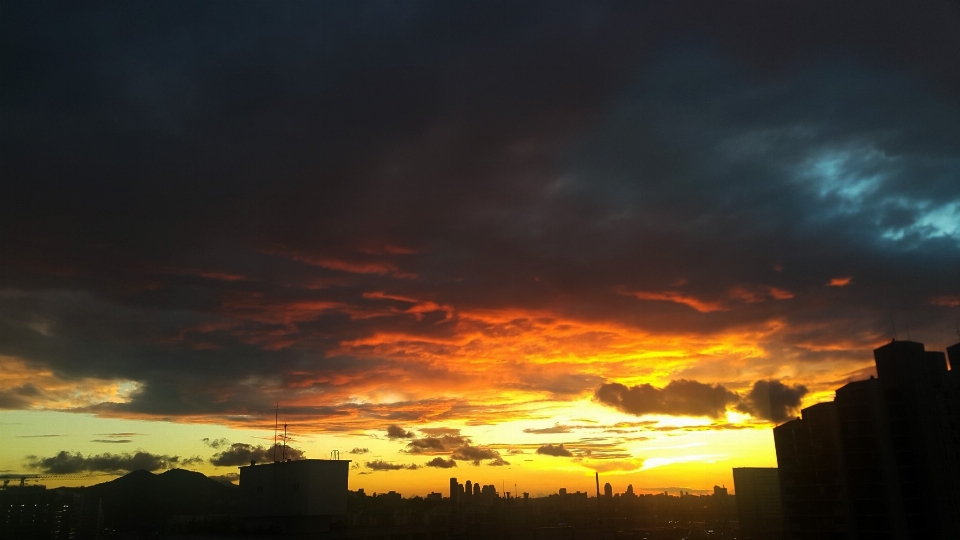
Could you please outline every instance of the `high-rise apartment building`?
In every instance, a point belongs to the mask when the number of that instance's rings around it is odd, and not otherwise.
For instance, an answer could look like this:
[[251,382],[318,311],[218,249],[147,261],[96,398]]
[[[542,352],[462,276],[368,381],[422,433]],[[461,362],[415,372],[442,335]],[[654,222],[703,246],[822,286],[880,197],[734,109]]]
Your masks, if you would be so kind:
[[[923,344],[907,341],[894,341],[874,351],[878,375],[867,380],[852,382],[837,390],[834,402],[817,404],[802,411],[802,417],[774,428],[787,534],[791,539],[960,539],[960,380],[956,369],[948,369],[944,353],[925,350]],[[955,368],[960,347],[952,345],[950,363]]]

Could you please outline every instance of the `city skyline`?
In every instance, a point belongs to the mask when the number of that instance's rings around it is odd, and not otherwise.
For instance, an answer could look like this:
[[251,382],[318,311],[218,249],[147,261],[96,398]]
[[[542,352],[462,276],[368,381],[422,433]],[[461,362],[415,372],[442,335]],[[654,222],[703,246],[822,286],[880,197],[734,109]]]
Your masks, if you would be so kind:
[[835,388],[876,375],[871,351],[897,337],[941,352],[960,339],[960,11],[956,2],[874,7],[781,5],[535,3],[469,6],[412,2],[296,5],[236,4],[228,14],[217,4],[6,6],[2,17],[0,215],[0,468],[4,473],[63,474],[52,483],[89,484],[136,469],[188,468],[226,479],[251,460],[272,461],[277,426],[289,457],[351,459],[350,490],[426,495],[454,477],[546,495],[560,487],[592,493],[596,473],[615,490],[733,488],[732,469],[777,466],[772,428],[833,397]]

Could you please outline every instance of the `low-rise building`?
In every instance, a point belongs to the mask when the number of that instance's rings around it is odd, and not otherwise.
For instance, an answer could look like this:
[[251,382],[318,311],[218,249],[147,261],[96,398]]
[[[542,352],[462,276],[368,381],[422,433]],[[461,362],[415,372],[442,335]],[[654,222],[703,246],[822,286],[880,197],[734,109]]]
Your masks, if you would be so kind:
[[260,464],[240,467],[240,513],[251,525],[282,531],[307,530],[322,530],[343,519],[347,512],[348,484],[350,460],[334,460],[307,459]]

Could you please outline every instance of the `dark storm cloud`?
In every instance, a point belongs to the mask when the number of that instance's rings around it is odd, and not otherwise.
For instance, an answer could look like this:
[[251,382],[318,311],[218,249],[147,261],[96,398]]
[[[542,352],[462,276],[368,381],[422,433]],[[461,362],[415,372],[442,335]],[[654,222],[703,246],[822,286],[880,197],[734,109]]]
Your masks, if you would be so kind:
[[369,448],[362,448],[356,447],[349,451],[350,454],[356,455],[360,455],[365,454],[369,452]]
[[[775,320],[782,326],[758,344],[783,357],[811,363],[825,358],[816,343],[845,340],[861,351],[888,334],[891,311],[908,319],[915,338],[940,343],[958,318],[958,306],[932,300],[957,294],[960,263],[960,34],[956,5],[872,6],[867,24],[860,6],[758,6],[583,4],[460,5],[441,3],[405,3],[377,10],[349,4],[266,6],[242,4],[228,14],[207,5],[77,5],[54,11],[26,2],[6,10],[2,23],[0,167],[0,253],[0,352],[68,381],[86,377],[137,382],[129,402],[84,409],[105,414],[265,416],[289,388],[335,397],[329,406],[300,412],[323,418],[368,415],[386,422],[418,422],[425,411],[348,408],[345,386],[386,387],[403,372],[420,381],[448,382],[449,372],[342,354],[340,344],[386,332],[449,338],[456,330],[459,309],[509,307],[668,332],[717,332]],[[607,395],[620,407],[702,411],[716,416],[723,392],[684,404],[636,387]],[[514,386],[564,399],[600,384],[595,374],[533,374]],[[0,408],[30,408],[43,396],[21,387],[0,391]],[[790,408],[788,394],[771,403],[771,418]],[[824,287],[833,278],[854,276],[848,287]],[[369,293],[394,290],[395,299]]]
[[762,380],[756,382],[750,391],[745,397],[739,408],[757,417],[777,423],[796,417],[800,406],[802,397],[807,394],[808,390],[805,386],[801,385],[788,386],[777,380]]
[[721,385],[711,385],[689,380],[674,380],[662,389],[645,384],[630,387],[617,383],[606,383],[596,389],[595,398],[601,403],[627,413],[636,415],[653,414],[681,415],[719,417],[723,415],[728,406],[739,403],[739,396]]
[[46,474],[73,474],[85,472],[102,472],[117,473],[138,470],[153,471],[175,467],[186,464],[179,456],[160,455],[142,451],[131,453],[116,454],[106,453],[96,455],[92,454],[85,457],[80,452],[72,453],[65,451],[60,451],[54,456],[45,458],[36,456],[27,456],[26,461],[29,468],[40,471]]

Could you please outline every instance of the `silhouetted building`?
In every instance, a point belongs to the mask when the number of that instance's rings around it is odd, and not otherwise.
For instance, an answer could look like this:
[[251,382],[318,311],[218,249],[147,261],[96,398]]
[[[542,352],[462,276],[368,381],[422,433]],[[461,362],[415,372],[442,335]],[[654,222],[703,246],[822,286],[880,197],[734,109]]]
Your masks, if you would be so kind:
[[783,515],[781,501],[779,476],[777,468],[733,468],[733,475],[739,515],[740,538],[752,540],[780,540],[784,538],[783,527]]
[[458,502],[459,498],[459,486],[458,481],[456,477],[452,477],[449,482],[450,488],[450,496],[449,494],[450,499],[454,504]]
[[[835,401],[804,408],[802,417],[773,429],[781,472],[787,528],[793,538],[857,539],[960,538],[960,381],[955,370],[948,370],[944,353],[923,350],[923,344],[907,341],[894,341],[874,351],[878,377],[850,383],[837,390]],[[960,347],[950,346],[952,368]]]
[[605,497],[610,498],[614,497],[613,496],[613,489],[610,483],[605,483],[604,488],[604,493]]
[[248,521],[261,522],[265,526],[286,531],[322,529],[347,513],[348,481],[350,460],[332,460],[306,459],[240,467],[239,487],[240,491],[240,512]]
[[777,426],[774,430],[784,516],[784,527],[788,537],[794,540],[837,540],[849,538],[852,530],[848,505],[845,472],[841,465],[839,423],[835,403],[829,402],[811,406],[802,411],[802,418]]

